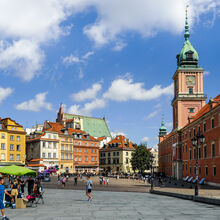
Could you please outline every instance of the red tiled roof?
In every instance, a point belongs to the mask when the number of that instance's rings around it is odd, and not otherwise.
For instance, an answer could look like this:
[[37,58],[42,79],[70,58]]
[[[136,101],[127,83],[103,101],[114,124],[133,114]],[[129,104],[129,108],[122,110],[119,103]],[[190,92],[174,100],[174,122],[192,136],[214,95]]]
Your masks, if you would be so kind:
[[40,161],[44,159],[32,159],[30,162]]
[[[134,149],[133,143],[128,139],[124,136],[123,135],[119,135],[117,136],[113,139],[113,140],[108,143],[106,147],[105,146],[102,148],[108,148],[110,144],[111,145],[114,144],[118,144],[118,146],[116,147],[121,148],[129,148]],[[129,141],[129,145],[127,147],[126,143],[128,143]]]
[[105,137],[98,137],[97,140],[101,141],[107,138]]
[[25,140],[27,141],[31,141],[41,139],[41,137],[45,135],[45,132],[41,134],[35,138],[31,138],[29,137]]
[[42,164],[29,164],[26,166],[31,167],[44,167],[44,165]]

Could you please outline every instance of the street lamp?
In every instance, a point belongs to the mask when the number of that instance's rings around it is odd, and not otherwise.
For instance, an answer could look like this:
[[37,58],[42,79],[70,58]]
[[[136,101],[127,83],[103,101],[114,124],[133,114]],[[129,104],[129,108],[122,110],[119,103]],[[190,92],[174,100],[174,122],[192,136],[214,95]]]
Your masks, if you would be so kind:
[[153,190],[153,179],[154,175],[153,162],[154,157],[151,153],[150,155],[150,159],[151,173],[151,190]]
[[199,142],[202,144],[204,144],[205,140],[205,138],[203,134],[200,134],[200,130],[199,129],[197,134],[195,134],[195,135],[192,139],[192,143],[195,148],[196,146],[196,181],[195,190],[195,194],[193,195],[198,196],[198,152],[199,154],[198,150]]

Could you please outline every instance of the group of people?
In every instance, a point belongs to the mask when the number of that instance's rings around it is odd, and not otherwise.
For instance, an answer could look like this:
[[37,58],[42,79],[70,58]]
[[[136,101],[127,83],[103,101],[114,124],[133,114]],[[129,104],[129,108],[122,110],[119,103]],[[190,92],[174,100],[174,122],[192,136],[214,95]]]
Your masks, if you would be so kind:
[[101,186],[101,184],[108,185],[109,185],[109,179],[107,176],[106,180],[104,176],[100,176],[102,177],[99,177],[99,182]]
[[7,220],[8,219],[5,215],[5,209],[4,211],[5,206],[3,200],[4,202],[4,199],[5,195],[9,196],[11,199],[12,204],[15,204],[17,198],[23,194],[24,195],[26,183],[27,185],[27,189],[28,195],[30,195],[34,193],[39,193],[41,189],[41,184],[40,179],[36,178],[36,180],[35,180],[31,177],[29,177],[25,182],[24,179],[19,177],[20,176],[14,177],[10,176],[6,182],[5,183],[4,177],[0,177],[0,208],[3,220]]

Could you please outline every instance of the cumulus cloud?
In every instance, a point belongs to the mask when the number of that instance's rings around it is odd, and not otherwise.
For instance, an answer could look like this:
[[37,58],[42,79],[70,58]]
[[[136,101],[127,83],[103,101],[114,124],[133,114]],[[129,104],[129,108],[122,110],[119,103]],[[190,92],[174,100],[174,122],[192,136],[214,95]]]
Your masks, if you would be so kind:
[[77,93],[72,94],[71,97],[73,100],[79,102],[87,100],[94,99],[96,98],[97,94],[102,88],[102,84],[100,83],[96,83],[92,85],[92,87],[85,90],[80,91]]
[[82,60],[78,57],[72,54],[70,54],[70,55],[63,58],[63,63],[67,66],[71,65],[75,63],[80,63],[85,61]]
[[111,135],[113,138],[117,136],[117,135],[121,135],[126,136],[127,134],[121,131],[117,130],[116,131],[112,131],[111,134]]
[[143,137],[141,140],[142,145],[143,144],[147,144],[150,139],[149,137]]
[[113,48],[114,51],[120,51],[125,47],[128,45],[124,42],[120,41],[119,41],[117,42],[116,42],[115,46]]
[[73,114],[83,115],[87,115],[90,116],[93,110],[97,109],[101,109],[105,107],[106,106],[106,102],[102,99],[96,99],[92,101],[85,104],[84,105],[83,107],[80,107],[80,105],[73,105],[68,109],[68,113]]
[[150,89],[146,90],[143,83],[133,82],[133,78],[122,79],[124,78],[121,78],[114,80],[111,85],[107,92],[103,95],[104,98],[112,100],[121,102],[131,100],[144,100],[142,101],[151,100],[159,97],[162,95],[172,95],[173,93],[173,84],[163,88],[162,87],[161,85],[156,85]]
[[0,104],[10,95],[12,94],[13,90],[14,89],[7,87],[9,88],[6,88],[0,87]]
[[42,109],[51,110],[52,110],[52,104],[47,102],[46,103],[46,98],[47,92],[43,92],[45,93],[38,93],[35,97],[35,98],[28,101],[25,101],[15,106],[16,109],[19,110],[24,110],[38,112]]

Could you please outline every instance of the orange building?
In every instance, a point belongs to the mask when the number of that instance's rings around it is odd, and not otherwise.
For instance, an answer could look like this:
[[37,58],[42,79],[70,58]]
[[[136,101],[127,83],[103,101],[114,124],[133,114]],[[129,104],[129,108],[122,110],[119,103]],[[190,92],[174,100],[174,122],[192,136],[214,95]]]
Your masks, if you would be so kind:
[[[177,70],[173,76],[174,84],[174,99],[172,100],[173,114],[173,130],[167,135],[164,123],[162,122],[159,134],[159,142],[158,146],[159,152],[159,171],[169,176],[173,176],[174,178],[181,179],[187,176],[196,176],[196,160],[198,155],[198,161],[199,179],[205,178],[207,183],[220,184],[220,173],[218,169],[220,169],[220,94],[214,99],[210,99],[209,103],[205,104],[206,97],[203,91],[203,74],[204,70],[198,65],[199,56],[189,40],[189,32],[188,19],[186,15],[185,35],[184,33],[185,41],[182,50],[177,56]],[[192,146],[192,138],[195,137],[198,132],[203,134],[205,137],[205,144],[199,144],[198,150]]]

